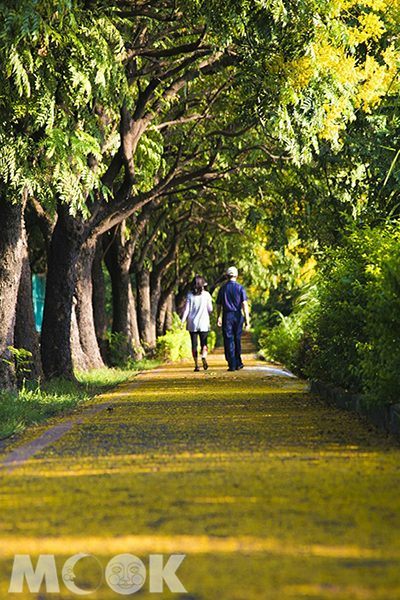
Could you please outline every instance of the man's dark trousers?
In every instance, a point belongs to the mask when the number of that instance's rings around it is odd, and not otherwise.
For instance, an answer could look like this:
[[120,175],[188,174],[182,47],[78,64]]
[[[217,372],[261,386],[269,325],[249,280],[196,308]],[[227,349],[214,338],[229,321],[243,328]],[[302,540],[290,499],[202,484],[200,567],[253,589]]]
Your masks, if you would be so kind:
[[244,320],[241,310],[236,312],[224,312],[222,328],[223,329],[224,345],[225,356],[231,370],[235,370],[238,366],[242,364],[241,355],[241,338],[243,330],[243,324]]

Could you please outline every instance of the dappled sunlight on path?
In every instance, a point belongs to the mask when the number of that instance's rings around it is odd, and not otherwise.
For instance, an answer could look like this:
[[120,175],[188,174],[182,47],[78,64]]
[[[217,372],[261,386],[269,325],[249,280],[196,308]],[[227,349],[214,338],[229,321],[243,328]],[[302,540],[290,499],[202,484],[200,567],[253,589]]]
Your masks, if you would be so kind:
[[[354,415],[328,405],[309,393],[307,382],[300,381],[278,366],[258,362],[246,337],[245,370],[229,373],[221,351],[210,356],[209,370],[194,374],[192,363],[170,364],[137,377],[67,416],[72,425],[60,438],[51,442],[51,429],[38,431],[36,437],[46,434],[48,440],[32,452],[32,429],[2,450],[0,513],[0,598],[6,597],[14,554],[55,554],[62,565],[66,558],[81,551],[96,556],[104,566],[115,554],[132,553],[146,561],[149,554],[186,553],[178,575],[189,594],[166,594],[161,597],[221,600],[318,598],[400,600],[400,513],[400,450],[397,442]],[[90,597],[105,600],[119,596],[105,585]],[[89,590],[93,587],[90,570],[80,575]],[[158,597],[145,586],[140,591],[140,598]],[[76,597],[63,587],[57,599]],[[60,426],[66,420],[58,419],[53,426]]]

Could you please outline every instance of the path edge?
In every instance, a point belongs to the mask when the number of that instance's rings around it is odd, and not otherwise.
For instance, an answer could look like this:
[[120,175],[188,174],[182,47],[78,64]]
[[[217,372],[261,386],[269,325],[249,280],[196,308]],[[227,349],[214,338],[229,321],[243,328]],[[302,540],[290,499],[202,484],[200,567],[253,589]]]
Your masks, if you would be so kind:
[[346,410],[356,413],[364,417],[372,424],[377,427],[385,430],[400,439],[400,404],[389,404],[381,406],[371,406],[369,397],[355,394],[345,390],[320,381],[310,380],[310,391],[316,393],[326,401]]
[[[50,425],[39,435],[26,443],[18,446],[13,450],[0,459],[0,473],[5,472],[9,473],[13,471],[24,464],[36,454],[51,444],[57,441],[65,434],[70,432],[73,427],[81,425],[87,419],[108,408],[122,396],[126,393],[122,391],[120,396],[112,397],[119,388],[127,387],[130,393],[144,382],[138,377],[145,373],[157,373],[162,370],[163,365],[151,369],[138,371],[133,377],[117,383],[105,392],[101,392],[95,395],[86,403],[82,404],[82,411],[68,419],[62,418],[61,411],[55,418],[60,417],[60,421]],[[96,398],[100,400],[104,397],[102,402],[87,404]]]

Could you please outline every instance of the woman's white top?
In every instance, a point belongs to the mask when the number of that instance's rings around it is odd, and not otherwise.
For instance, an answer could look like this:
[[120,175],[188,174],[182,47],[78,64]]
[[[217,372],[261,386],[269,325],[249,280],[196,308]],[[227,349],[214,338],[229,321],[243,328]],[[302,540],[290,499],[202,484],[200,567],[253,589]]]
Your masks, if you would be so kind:
[[184,323],[187,317],[187,329],[189,332],[206,331],[210,331],[210,324],[209,315],[213,309],[211,296],[209,292],[203,290],[200,295],[194,295],[193,293],[189,293],[187,297],[183,315],[182,316],[182,323]]

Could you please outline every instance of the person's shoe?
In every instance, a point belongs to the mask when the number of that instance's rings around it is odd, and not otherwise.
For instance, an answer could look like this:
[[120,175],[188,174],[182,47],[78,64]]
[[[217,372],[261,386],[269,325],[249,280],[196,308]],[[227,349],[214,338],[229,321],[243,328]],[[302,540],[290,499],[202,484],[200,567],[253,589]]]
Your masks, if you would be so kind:
[[227,370],[227,371],[232,372],[236,371],[235,370],[234,368],[229,367]]
[[194,372],[199,372],[200,370],[199,366],[197,366],[194,368]]
[[208,364],[205,357],[202,358],[203,366],[204,370],[207,370],[208,368]]
[[236,367],[236,370],[240,370],[244,368],[244,364],[242,363]]

